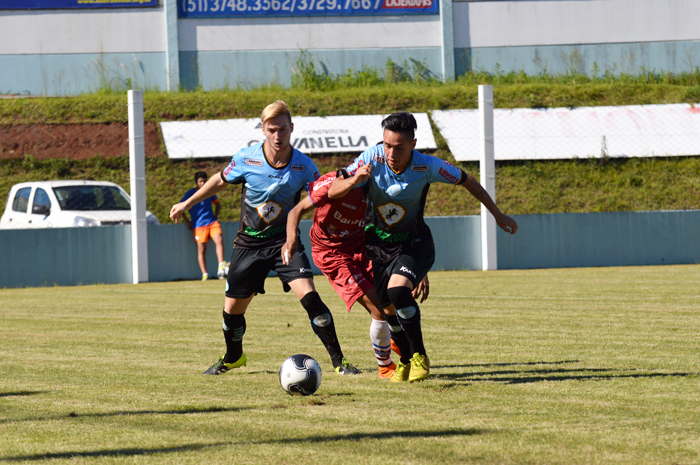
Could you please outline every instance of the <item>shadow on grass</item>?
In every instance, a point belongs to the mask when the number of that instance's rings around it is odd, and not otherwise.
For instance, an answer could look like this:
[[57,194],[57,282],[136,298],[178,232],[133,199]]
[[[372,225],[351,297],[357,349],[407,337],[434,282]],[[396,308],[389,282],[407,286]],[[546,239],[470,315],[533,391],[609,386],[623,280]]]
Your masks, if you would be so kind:
[[28,396],[48,393],[51,391],[17,391],[15,392],[0,392],[0,397],[11,397]]
[[35,460],[62,459],[92,458],[99,457],[129,457],[147,455],[176,453],[181,452],[196,451],[208,448],[229,445],[234,443],[215,443],[211,444],[191,444],[173,447],[146,449],[138,448],[107,450],[87,451],[83,452],[73,451],[68,452],[39,454],[0,458],[0,462],[14,462]]
[[575,363],[580,363],[580,360],[563,360],[561,361],[549,361],[512,363],[498,363],[476,364],[454,365],[431,365],[431,368],[439,369],[442,368],[476,368],[480,367],[485,368],[489,367],[506,366],[523,366],[546,365],[557,365]]
[[292,438],[269,440],[255,441],[249,443],[253,444],[290,444],[332,442],[343,441],[358,441],[368,439],[414,438],[431,438],[457,436],[472,436],[490,433],[490,430],[480,429],[451,429],[442,431],[391,431],[372,433],[359,433],[341,434],[329,436],[314,436],[302,438]]
[[235,412],[252,409],[252,407],[234,407],[230,408],[222,407],[213,407],[209,408],[187,408],[168,410],[151,410],[123,411],[99,413],[77,413],[73,412],[58,416],[50,416],[16,419],[0,419],[0,424],[7,423],[30,421],[36,421],[59,420],[69,418],[94,418],[139,415],[184,415],[204,413]]
[[478,429],[453,429],[442,431],[393,431],[374,433],[354,433],[342,435],[322,436],[314,436],[302,438],[295,438],[255,441],[234,442],[203,444],[191,444],[174,447],[147,449],[134,448],[130,449],[103,450],[79,452],[74,451],[70,452],[38,454],[0,458],[0,462],[12,462],[53,459],[68,459],[106,457],[120,457],[175,453],[201,450],[208,448],[221,446],[253,444],[293,444],[316,443],[344,441],[359,441],[369,439],[416,438],[431,438],[455,436],[471,436],[488,433],[488,430]]
[[[576,380],[580,381],[589,380],[594,381],[633,378],[687,377],[696,374],[683,372],[665,373],[628,373],[634,370],[600,369],[585,368],[583,369],[551,369],[516,371],[518,370],[496,371],[481,373],[439,374],[436,379],[448,380],[456,382],[474,383],[481,382],[491,382],[507,384],[522,384],[549,381],[567,381]],[[521,375],[519,376],[503,376],[505,375]]]

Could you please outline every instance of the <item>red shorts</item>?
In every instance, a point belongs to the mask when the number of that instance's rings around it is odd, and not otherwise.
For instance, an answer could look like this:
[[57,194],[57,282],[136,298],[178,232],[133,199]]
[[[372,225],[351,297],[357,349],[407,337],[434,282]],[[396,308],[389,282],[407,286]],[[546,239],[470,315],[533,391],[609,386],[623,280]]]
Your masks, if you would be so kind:
[[359,298],[370,289],[374,287],[371,262],[364,252],[364,246],[361,251],[356,253],[335,249],[331,250],[325,249],[320,249],[313,247],[312,256],[315,263],[328,279],[335,290],[345,303],[348,311]]
[[198,243],[207,243],[212,235],[218,234],[222,236],[222,230],[219,222],[215,220],[215,222],[208,225],[193,229],[195,241]]

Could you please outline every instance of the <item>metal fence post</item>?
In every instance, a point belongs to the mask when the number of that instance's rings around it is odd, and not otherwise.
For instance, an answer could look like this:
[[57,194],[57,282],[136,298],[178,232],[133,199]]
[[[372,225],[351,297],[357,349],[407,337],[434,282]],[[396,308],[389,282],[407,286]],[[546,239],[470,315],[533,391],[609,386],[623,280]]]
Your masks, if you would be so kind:
[[132,248],[132,280],[134,284],[141,282],[148,282],[148,258],[146,208],[145,157],[143,104],[143,91],[128,90],[128,118],[131,196],[131,226]]
[[[495,176],[494,145],[493,93],[493,87],[489,85],[479,85],[478,90],[480,138],[480,182],[495,203],[496,199]],[[482,270],[497,270],[497,240],[496,235],[497,227],[495,219],[487,209],[481,204],[481,239],[482,261]]]

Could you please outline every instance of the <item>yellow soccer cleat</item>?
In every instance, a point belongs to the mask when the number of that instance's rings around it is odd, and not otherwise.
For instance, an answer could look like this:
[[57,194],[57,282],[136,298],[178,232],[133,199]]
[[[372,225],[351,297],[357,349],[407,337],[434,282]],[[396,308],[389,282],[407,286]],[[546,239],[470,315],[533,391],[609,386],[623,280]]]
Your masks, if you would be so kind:
[[391,382],[403,382],[408,381],[411,368],[411,363],[405,364],[399,362],[396,366],[395,371],[391,379]]
[[410,361],[411,368],[410,375],[407,380],[410,382],[420,381],[426,379],[429,375],[429,358],[425,355],[421,355],[416,352]]

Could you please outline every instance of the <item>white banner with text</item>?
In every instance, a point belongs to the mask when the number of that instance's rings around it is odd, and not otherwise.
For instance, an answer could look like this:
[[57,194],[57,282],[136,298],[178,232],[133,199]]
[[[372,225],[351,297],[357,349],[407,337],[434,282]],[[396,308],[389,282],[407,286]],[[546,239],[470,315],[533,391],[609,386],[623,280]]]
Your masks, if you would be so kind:
[[[231,157],[241,149],[264,141],[260,119],[229,119],[220,120],[161,122],[161,129],[169,158],[174,159]],[[382,141],[383,133],[380,122],[388,115],[354,115],[349,116],[307,117],[298,116],[293,118],[294,128],[291,138],[291,145],[303,153],[310,154],[351,152],[360,153]],[[428,117],[426,113],[414,113],[418,127],[416,132],[417,150],[433,149],[437,148]]]

